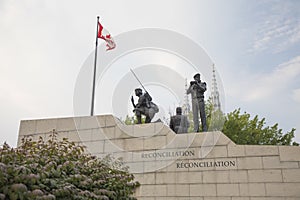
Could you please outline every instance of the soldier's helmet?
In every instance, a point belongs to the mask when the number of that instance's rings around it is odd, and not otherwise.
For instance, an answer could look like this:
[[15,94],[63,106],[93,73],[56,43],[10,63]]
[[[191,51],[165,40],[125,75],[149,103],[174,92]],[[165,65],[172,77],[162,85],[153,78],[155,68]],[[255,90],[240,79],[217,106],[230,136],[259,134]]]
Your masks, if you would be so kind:
[[198,73],[196,74],[195,74],[193,78],[195,79],[198,78],[200,79],[200,74]]
[[177,107],[176,110],[176,114],[179,115],[177,114],[181,115],[182,113],[182,108],[181,107]]
[[142,89],[140,88],[136,88],[135,90],[135,94],[142,94]]

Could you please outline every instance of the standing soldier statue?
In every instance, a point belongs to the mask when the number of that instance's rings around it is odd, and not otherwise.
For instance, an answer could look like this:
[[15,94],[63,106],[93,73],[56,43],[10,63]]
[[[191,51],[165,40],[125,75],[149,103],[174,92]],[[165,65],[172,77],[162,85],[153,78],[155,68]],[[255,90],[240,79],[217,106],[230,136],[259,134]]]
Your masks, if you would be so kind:
[[194,129],[195,132],[199,132],[199,113],[200,115],[202,127],[202,131],[207,131],[206,117],[205,110],[204,93],[206,90],[206,84],[205,82],[201,82],[199,73],[198,73],[193,77],[195,81],[191,81],[190,84],[189,88],[187,90],[187,94],[191,94],[192,98],[192,109],[193,113]]
[[172,130],[176,133],[187,133],[190,124],[187,118],[187,116],[183,115],[182,114],[182,109],[181,107],[177,107],[176,110],[176,115],[171,117],[170,121],[170,125],[169,125]]

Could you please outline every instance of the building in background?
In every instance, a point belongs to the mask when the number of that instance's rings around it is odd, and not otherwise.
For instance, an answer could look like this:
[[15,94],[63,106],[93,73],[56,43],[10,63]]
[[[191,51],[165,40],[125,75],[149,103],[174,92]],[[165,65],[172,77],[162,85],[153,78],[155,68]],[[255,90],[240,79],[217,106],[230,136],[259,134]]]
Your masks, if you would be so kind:
[[213,105],[214,111],[220,110],[221,112],[221,106],[219,94],[218,88],[217,86],[216,73],[214,63],[212,66],[212,79],[211,94],[211,98]]

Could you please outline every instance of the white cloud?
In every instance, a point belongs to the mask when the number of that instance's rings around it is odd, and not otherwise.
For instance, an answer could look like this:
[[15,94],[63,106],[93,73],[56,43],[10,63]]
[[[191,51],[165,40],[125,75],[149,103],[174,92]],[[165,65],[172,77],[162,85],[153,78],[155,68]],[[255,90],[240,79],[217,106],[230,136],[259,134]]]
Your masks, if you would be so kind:
[[271,72],[266,73],[257,75],[249,75],[249,77],[242,82],[242,84],[237,85],[239,89],[237,90],[244,92],[240,94],[240,95],[244,101],[257,101],[272,97],[273,96],[282,95],[282,93],[289,93],[291,85],[298,79],[300,78],[300,56],[297,56],[289,61],[282,64],[277,67]]
[[262,14],[262,19],[266,20],[257,23],[256,29],[258,30],[255,35],[253,41],[252,46],[249,50],[249,52],[260,52],[266,50],[271,50],[271,52],[276,53],[281,52],[287,49],[291,46],[296,44],[296,43],[300,42],[300,25],[299,16],[298,12],[299,8],[293,4],[289,2],[279,3],[273,4],[266,4],[266,6],[270,6],[270,9],[266,8],[266,12]]

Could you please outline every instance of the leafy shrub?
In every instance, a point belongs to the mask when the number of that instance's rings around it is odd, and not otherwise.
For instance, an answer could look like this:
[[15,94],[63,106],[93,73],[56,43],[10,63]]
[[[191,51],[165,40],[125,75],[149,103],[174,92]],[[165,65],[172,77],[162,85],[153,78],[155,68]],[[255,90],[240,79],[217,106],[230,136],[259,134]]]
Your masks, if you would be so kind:
[[16,148],[12,148],[5,143],[0,150],[0,200],[5,199],[17,200],[36,199],[46,200],[63,199],[72,199],[76,200],[93,199],[109,200],[110,199],[136,199],[131,196],[136,188],[139,186],[139,182],[134,182],[134,176],[128,172],[128,170],[119,159],[114,159],[109,156],[102,160],[84,152],[85,148],[72,142],[65,138],[59,142],[56,136],[58,134],[53,131],[48,141],[44,141],[41,136],[38,141],[34,141],[30,138],[23,138],[21,145]]

